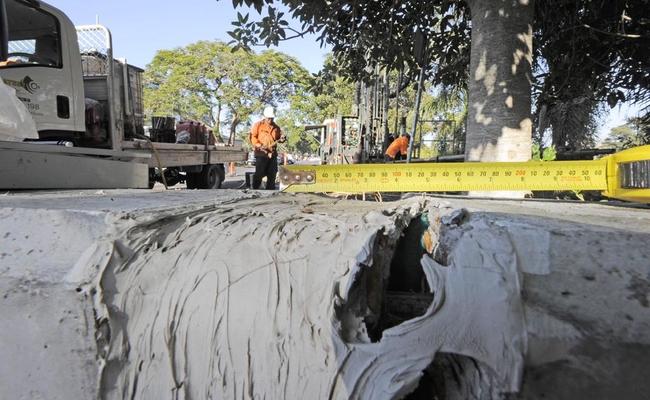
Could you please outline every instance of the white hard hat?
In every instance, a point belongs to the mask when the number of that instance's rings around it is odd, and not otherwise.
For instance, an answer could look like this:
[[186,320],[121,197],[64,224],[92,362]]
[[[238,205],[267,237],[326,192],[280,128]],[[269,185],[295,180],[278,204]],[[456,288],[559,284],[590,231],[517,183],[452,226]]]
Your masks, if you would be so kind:
[[270,106],[269,106],[265,108],[263,114],[265,118],[275,118],[275,115],[274,108]]

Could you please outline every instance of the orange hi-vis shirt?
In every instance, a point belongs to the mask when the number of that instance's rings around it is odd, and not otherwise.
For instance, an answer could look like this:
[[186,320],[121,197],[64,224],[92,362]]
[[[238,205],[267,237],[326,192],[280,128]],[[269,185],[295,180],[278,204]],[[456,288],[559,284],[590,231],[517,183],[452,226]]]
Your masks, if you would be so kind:
[[391,158],[395,158],[398,152],[402,154],[400,155],[406,156],[408,151],[409,140],[406,136],[401,136],[396,139],[391,143],[387,149],[385,154],[391,157]]
[[274,153],[276,150],[276,143],[281,137],[282,133],[280,127],[273,122],[268,122],[265,120],[260,120],[252,126],[250,137],[251,144],[253,145],[255,156],[263,156],[268,155],[268,151],[258,150],[258,145],[262,147],[270,147]]

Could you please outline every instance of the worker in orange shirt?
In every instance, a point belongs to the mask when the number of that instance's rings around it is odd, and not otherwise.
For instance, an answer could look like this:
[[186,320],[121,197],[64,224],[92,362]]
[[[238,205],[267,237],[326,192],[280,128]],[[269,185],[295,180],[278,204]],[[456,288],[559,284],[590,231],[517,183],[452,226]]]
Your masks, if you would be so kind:
[[255,160],[255,172],[252,183],[253,189],[259,189],[262,181],[263,177],[267,177],[266,190],[274,190],[276,177],[278,168],[277,161],[277,144],[286,141],[286,137],[282,133],[280,127],[274,122],[275,114],[273,107],[265,107],[263,114],[264,118],[253,125],[251,131],[250,140],[254,150]]
[[403,135],[391,142],[385,153],[385,159],[388,161],[398,160],[406,158],[410,139],[410,134],[403,134]]

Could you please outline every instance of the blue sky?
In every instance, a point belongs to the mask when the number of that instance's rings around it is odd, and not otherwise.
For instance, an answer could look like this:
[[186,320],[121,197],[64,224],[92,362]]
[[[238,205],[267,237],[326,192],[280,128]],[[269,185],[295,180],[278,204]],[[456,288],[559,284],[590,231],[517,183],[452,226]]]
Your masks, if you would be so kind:
[[[71,19],[75,25],[94,24],[97,17],[101,24],[110,28],[113,35],[115,57],[126,58],[133,65],[144,67],[151,61],[156,51],[160,49],[170,49],[201,40],[212,40],[217,39],[228,42],[230,38],[226,32],[232,29],[231,22],[236,19],[236,11],[232,9],[232,0],[185,0],[181,2],[169,2],[157,0],[46,0],[51,4],[65,12]],[[294,39],[281,44],[277,49],[295,57],[311,72],[316,72],[321,68],[327,49],[321,49],[313,36],[302,39]],[[611,110],[599,132],[601,137],[605,136],[611,128],[625,123],[626,119],[637,114],[639,107],[624,105]],[[253,10],[250,17],[256,17],[257,13]]]
[[[231,40],[226,32],[232,29],[231,22],[236,19],[236,12],[233,8],[231,0],[184,0],[180,2],[170,2],[154,0],[46,0],[52,5],[60,9],[68,15],[75,25],[94,24],[97,17],[100,24],[107,26],[113,34],[114,56],[120,58],[127,58],[128,62],[136,66],[145,67],[152,59],[158,49],[169,49],[186,45],[201,40],[212,40],[217,39],[227,42]],[[314,36],[304,39],[294,39],[281,44],[277,49],[296,58],[311,72],[316,72],[321,68],[327,49],[321,49],[316,41]],[[254,10],[250,13],[252,18],[258,16]]]

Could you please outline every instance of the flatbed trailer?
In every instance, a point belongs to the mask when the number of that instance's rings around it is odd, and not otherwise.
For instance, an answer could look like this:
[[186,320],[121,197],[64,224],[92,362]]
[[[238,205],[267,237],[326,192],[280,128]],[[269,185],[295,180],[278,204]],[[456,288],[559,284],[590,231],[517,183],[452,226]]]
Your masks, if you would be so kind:
[[241,162],[247,160],[247,153],[239,146],[229,146],[159,143],[140,140],[124,142],[122,150],[101,149],[38,144],[36,143],[0,142],[0,190],[46,189],[98,189],[121,188],[150,188],[161,176],[156,170],[182,170],[180,180],[185,180],[189,188],[218,188],[225,177],[223,164],[231,162]]

